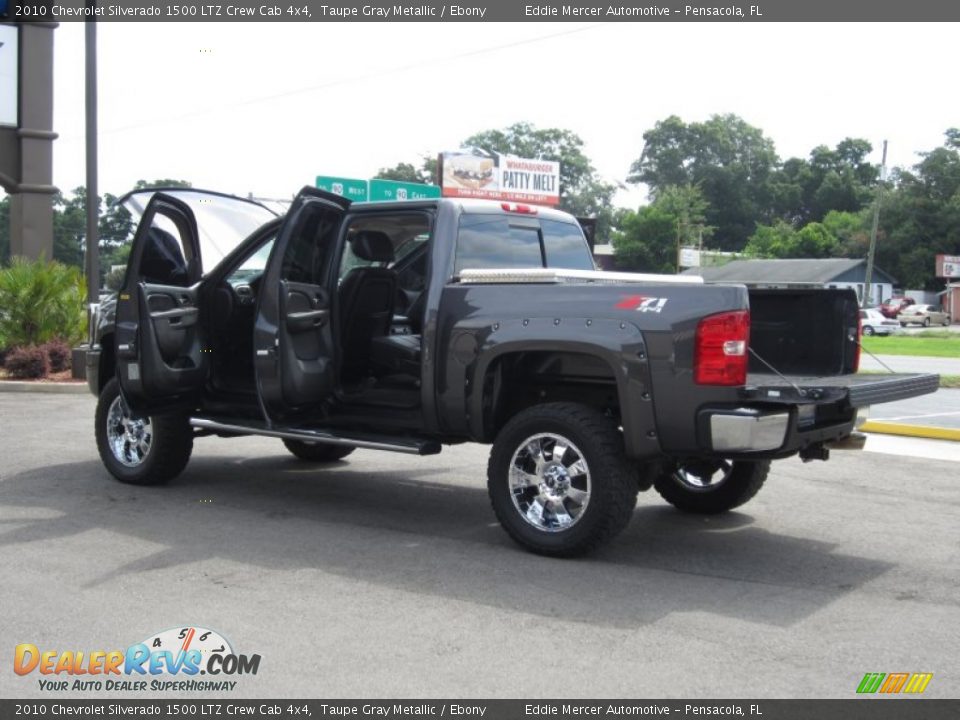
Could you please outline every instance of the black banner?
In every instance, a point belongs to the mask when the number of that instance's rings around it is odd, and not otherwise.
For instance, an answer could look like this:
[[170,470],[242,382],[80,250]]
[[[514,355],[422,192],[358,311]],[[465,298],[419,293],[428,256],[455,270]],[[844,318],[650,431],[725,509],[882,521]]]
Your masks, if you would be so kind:
[[936,700],[880,698],[860,698],[847,700],[449,700],[199,700],[0,700],[0,718],[99,717],[111,718],[126,717],[177,718],[184,720],[199,718],[270,718],[275,720],[349,718],[366,719],[449,718],[453,720],[546,720],[550,718],[733,718],[748,717],[766,720],[907,720],[955,720],[960,714],[960,700]]
[[415,0],[360,2],[348,0],[293,0],[270,2],[255,0],[234,0],[230,2],[123,0],[98,0],[91,4],[86,0],[8,0],[5,19],[27,22],[74,22],[92,19],[104,22],[146,21],[179,22],[484,22],[488,21],[581,22],[865,22],[960,21],[960,4],[935,0],[873,0],[869,3],[831,0],[749,0],[712,1],[696,0],[636,0],[600,2],[596,0],[575,0],[569,3],[550,0],[461,0],[457,3]]

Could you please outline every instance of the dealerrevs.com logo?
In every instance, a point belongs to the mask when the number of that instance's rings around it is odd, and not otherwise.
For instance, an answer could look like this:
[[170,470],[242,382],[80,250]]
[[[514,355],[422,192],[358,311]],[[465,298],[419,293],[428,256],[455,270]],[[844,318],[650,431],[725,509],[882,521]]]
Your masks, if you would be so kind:
[[215,631],[200,627],[181,627],[163,631],[121,650],[59,650],[43,649],[32,643],[17,644],[14,655],[14,672],[21,676],[38,675],[39,689],[48,691],[233,691],[239,682],[232,677],[257,674],[261,660],[261,654],[237,654],[228,640]]

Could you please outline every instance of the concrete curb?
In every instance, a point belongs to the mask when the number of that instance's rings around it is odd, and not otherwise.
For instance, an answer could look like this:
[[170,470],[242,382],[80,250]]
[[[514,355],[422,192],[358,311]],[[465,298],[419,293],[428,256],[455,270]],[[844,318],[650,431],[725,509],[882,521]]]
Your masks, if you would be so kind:
[[907,424],[872,420],[868,420],[858,430],[865,432],[942,440],[947,440],[960,442],[960,429]]
[[90,392],[85,382],[70,383],[40,382],[17,381],[11,380],[4,380],[0,382],[0,393],[8,392],[13,393],[27,393],[32,392],[50,394],[86,394]]

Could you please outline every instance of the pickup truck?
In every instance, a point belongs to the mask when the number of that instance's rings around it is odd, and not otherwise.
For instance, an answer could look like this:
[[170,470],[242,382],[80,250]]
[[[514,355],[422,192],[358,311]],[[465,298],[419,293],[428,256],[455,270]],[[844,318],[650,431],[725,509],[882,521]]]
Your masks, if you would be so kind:
[[492,444],[486,481],[494,513],[510,537],[531,551],[558,557],[585,553],[609,540],[629,523],[639,491],[654,487],[668,502],[689,513],[720,513],[744,504],[761,489],[772,461],[798,455],[804,460],[826,460],[831,447],[856,445],[858,412],[868,405],[936,391],[937,375],[859,375],[858,298],[843,289],[764,290],[675,276],[597,272],[580,227],[566,212],[520,204],[458,199],[354,204],[339,196],[305,187],[283,214],[249,200],[203,191],[179,189],[134,192],[123,199],[140,214],[122,287],[93,314],[87,369],[89,387],[98,398],[95,425],[97,448],[107,470],[122,482],[148,486],[168,481],[186,468],[195,436],[266,436],[280,439],[294,456],[310,463],[334,463],[358,447],[431,456],[444,446],[467,442]]

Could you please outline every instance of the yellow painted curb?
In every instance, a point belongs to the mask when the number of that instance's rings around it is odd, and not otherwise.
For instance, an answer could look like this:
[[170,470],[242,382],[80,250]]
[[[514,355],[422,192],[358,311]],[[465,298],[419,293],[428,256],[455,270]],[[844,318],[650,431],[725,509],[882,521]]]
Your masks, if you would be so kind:
[[870,420],[858,428],[861,432],[867,432],[945,440],[960,441],[960,429],[936,427]]

